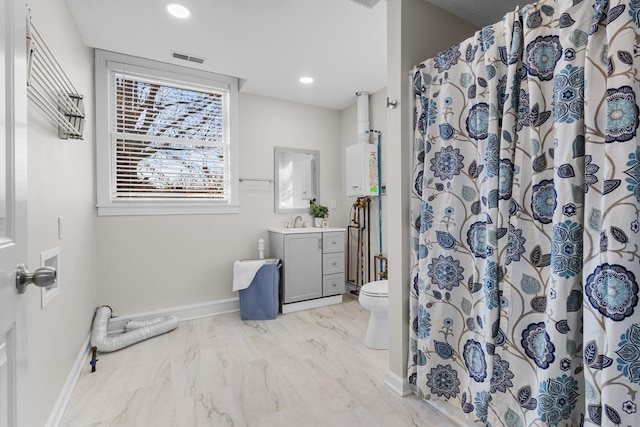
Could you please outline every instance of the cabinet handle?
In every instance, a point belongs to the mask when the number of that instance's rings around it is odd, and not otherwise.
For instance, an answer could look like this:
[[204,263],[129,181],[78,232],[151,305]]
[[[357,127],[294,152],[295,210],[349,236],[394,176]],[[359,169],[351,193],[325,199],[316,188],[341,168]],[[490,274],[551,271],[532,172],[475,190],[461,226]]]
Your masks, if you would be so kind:
[[336,239],[335,241],[334,239],[332,242],[333,245],[336,245],[337,243]]
[[322,250],[322,240],[320,237],[318,240],[318,248],[321,248]]
[[336,261],[333,261],[333,264],[334,266],[338,264],[337,263]]

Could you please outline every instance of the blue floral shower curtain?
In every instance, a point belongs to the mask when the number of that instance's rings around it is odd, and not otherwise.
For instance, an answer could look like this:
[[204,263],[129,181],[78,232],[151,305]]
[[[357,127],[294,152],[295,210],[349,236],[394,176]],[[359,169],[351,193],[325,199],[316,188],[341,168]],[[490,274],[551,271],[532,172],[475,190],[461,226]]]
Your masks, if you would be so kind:
[[640,263],[640,148],[638,142],[640,74],[640,0],[545,0],[505,16],[501,22],[481,29],[475,36],[423,63],[413,71],[416,106],[412,201],[412,276],[410,356],[408,378],[421,398],[447,401],[478,424],[490,426],[640,426],[640,308],[638,304]]

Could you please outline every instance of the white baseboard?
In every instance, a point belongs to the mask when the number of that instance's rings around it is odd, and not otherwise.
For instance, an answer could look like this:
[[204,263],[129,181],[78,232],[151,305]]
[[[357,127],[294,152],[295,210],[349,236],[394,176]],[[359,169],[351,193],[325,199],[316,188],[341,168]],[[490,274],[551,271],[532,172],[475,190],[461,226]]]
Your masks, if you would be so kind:
[[282,307],[282,313],[284,314],[288,313],[331,305],[336,304],[341,304],[343,301],[342,295],[336,295],[334,296],[326,297],[303,301],[300,302],[283,304]]
[[111,334],[124,332],[124,328],[127,322],[131,320],[139,320],[162,316],[176,316],[181,321],[189,320],[240,311],[239,298],[228,299],[208,302],[167,308],[131,315],[118,316],[110,319],[108,327],[108,333]]
[[414,393],[415,387],[411,384],[404,378],[399,376],[391,371],[387,371],[384,382],[387,386],[397,394],[402,397],[404,397]]
[[71,396],[82,370],[86,364],[90,354],[90,334],[82,344],[81,348],[62,389],[54,406],[44,427],[58,427],[61,421]]

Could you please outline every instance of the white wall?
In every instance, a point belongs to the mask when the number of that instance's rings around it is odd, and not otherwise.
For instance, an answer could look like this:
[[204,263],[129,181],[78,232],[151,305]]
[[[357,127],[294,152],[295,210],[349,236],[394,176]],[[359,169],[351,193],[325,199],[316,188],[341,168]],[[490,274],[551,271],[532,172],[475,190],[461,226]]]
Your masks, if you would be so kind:
[[422,0],[387,0],[387,40],[388,82],[387,90],[390,100],[398,100],[398,108],[388,110],[387,119],[389,150],[385,161],[390,171],[387,186],[389,208],[387,218],[389,262],[389,288],[390,349],[389,353],[390,373],[395,378],[406,378],[408,350],[409,289],[410,278],[409,269],[410,264],[409,243],[409,150],[413,139],[409,133],[409,128],[413,113],[409,106],[409,72],[413,66],[458,43],[472,35],[477,28]]
[[[268,227],[281,227],[284,221],[292,222],[297,214],[274,214],[274,186],[268,182],[240,182],[240,214],[98,217],[97,222],[98,304],[109,304],[117,314],[131,314],[165,308],[233,298],[238,294],[231,291],[233,262],[238,259],[257,257],[257,240],[263,238],[268,249]],[[320,150],[320,202],[328,206],[331,200],[341,198],[341,175],[335,171],[341,165],[340,124],[340,111],[241,93],[239,103],[240,159],[240,177],[265,179],[274,177],[273,154],[275,146]],[[329,219],[333,226],[345,225],[339,203],[337,209],[331,211]],[[302,214],[308,224],[312,224],[310,215]]]
[[[41,427],[45,424],[76,358],[89,332],[96,304],[95,269],[94,165],[93,50],[84,46],[64,0],[30,0],[29,5],[34,24],[79,92],[85,96],[87,119],[84,141],[58,139],[57,129],[41,111],[30,102],[28,106],[28,267],[33,270],[40,265],[40,253],[54,247],[60,247],[60,294],[42,310],[40,289],[30,286],[28,290],[28,426]],[[62,239],[58,239],[57,217],[64,217],[64,234]]]

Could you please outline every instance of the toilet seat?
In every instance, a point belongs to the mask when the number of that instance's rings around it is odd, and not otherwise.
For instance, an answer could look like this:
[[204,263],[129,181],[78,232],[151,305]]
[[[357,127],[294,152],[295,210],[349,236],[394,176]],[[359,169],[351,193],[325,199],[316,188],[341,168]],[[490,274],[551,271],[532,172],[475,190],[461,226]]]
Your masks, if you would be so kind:
[[383,280],[381,281],[377,281],[368,283],[362,286],[360,290],[360,294],[370,297],[375,298],[388,298],[388,280]]

